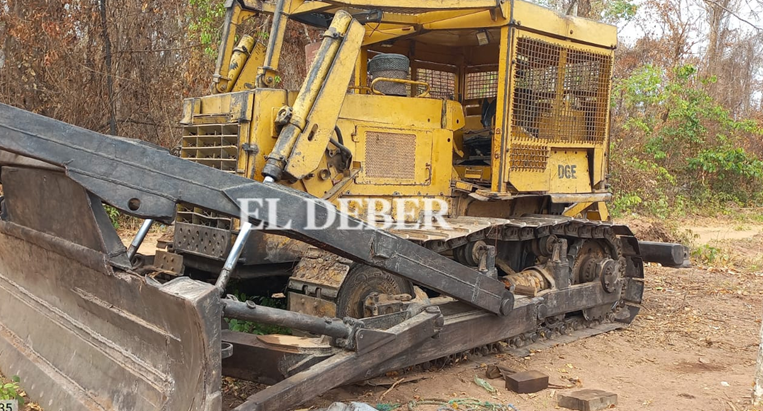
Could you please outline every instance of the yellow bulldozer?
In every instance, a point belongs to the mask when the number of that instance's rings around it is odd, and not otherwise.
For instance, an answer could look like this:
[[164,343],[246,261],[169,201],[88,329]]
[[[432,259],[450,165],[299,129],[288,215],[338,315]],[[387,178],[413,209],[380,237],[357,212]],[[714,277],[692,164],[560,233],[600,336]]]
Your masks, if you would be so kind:
[[[609,110],[616,28],[559,13],[519,0],[341,0],[229,0],[211,95],[184,100],[181,122],[184,134],[176,154],[138,141],[102,135],[7,106],[0,106],[0,165],[3,193],[0,227],[0,372],[24,376],[29,395],[49,410],[221,410],[221,375],[268,383],[235,410],[288,410],[338,385],[469,351],[522,350],[532,345],[593,335],[628,325],[640,310],[645,260],[675,267],[686,263],[686,249],[681,245],[638,241],[627,227],[611,223],[608,210]],[[280,89],[279,60],[289,19],[324,30],[300,91]],[[103,203],[145,220],[131,244],[125,248],[108,220]],[[137,252],[155,221],[174,225],[173,238],[162,241],[154,256]],[[228,320],[279,326],[290,334],[253,335],[229,329]],[[248,19],[267,15],[272,23],[268,37],[242,31]],[[241,298],[241,288],[252,298],[283,294],[282,308],[259,304],[263,299]]]

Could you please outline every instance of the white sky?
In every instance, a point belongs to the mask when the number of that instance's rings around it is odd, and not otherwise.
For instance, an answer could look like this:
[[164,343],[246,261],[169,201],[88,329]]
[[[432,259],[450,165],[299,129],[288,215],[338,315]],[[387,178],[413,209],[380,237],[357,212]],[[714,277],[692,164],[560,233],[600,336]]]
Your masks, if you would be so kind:
[[[625,44],[632,44],[650,30],[656,31],[652,34],[657,36],[661,35],[655,24],[649,10],[644,6],[645,0],[635,0],[639,7],[636,17],[631,21],[618,23],[619,41]],[[763,0],[737,0],[739,4],[739,10],[734,12],[740,17],[756,26],[758,30],[733,15],[729,17],[729,28],[733,30],[740,30],[744,33],[751,34],[763,30]],[[673,0],[681,3],[680,13],[692,19],[696,19],[698,32],[691,34],[695,37],[691,39],[697,42],[697,46],[702,48],[706,47],[707,31],[707,14],[705,10],[705,0]],[[702,51],[696,48],[695,52]]]

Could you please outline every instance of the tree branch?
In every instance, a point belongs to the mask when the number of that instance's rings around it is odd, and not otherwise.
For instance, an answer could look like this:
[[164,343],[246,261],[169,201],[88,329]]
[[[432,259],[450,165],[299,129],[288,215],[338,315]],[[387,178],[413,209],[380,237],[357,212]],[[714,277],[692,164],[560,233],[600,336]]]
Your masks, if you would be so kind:
[[763,28],[757,26],[751,22],[743,18],[723,5],[714,0],[703,0],[705,1],[713,4],[719,7],[738,19],[739,20],[749,25],[753,28],[758,31],[763,31]]

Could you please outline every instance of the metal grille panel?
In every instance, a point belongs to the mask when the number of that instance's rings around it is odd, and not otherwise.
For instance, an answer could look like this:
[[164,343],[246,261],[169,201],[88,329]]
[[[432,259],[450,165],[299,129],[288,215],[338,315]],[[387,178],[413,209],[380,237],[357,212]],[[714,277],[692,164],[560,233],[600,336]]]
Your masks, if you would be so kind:
[[[422,81],[428,83],[430,86],[430,95],[435,98],[442,99],[447,99],[451,100],[455,99],[455,82],[456,78],[455,74],[450,72],[430,69],[418,68],[416,73],[418,81]],[[417,95],[424,91],[424,86],[419,86]]]
[[416,135],[412,134],[377,132],[366,132],[365,174],[371,178],[385,178],[411,180],[415,180],[415,159]]
[[236,173],[238,150],[238,124],[230,123],[227,124],[191,125],[183,127],[183,136],[181,142],[181,157],[196,162],[230,173]]
[[231,229],[231,218],[203,208],[194,206],[187,204],[179,204],[177,209],[176,218],[178,222],[187,223],[215,228],[226,229]]
[[[239,125],[235,123],[227,123],[225,124],[210,124],[188,125],[183,128],[180,157],[230,173],[236,173],[238,158]],[[227,216],[220,215],[215,212],[198,207],[182,204],[177,207],[177,222],[186,223],[224,229],[231,229],[231,219]]]
[[510,153],[510,166],[512,171],[544,171],[547,167],[548,159],[550,151],[548,146],[525,145],[521,144],[515,144],[511,146]]
[[539,139],[549,142],[568,142],[603,143],[606,136],[609,91],[612,57],[609,51],[598,53],[567,47],[520,35],[517,40],[513,81],[515,85],[512,109],[512,141],[533,141]]
[[468,100],[472,99],[493,98],[497,96],[498,78],[498,72],[497,71],[489,71],[471,72],[466,74],[466,99]]

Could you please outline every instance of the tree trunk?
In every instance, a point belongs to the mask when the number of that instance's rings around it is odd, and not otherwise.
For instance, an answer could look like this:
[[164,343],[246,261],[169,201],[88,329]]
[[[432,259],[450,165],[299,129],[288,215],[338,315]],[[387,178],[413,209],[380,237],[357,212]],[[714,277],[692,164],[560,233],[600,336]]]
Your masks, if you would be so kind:
[[717,2],[706,2],[706,8],[709,16],[708,21],[709,28],[708,39],[707,62],[707,71],[710,76],[717,74],[720,57],[723,52],[723,42],[725,27],[725,22],[729,15],[727,10],[731,4],[730,0],[717,0]]
[[117,135],[117,128],[114,97],[114,87],[112,73],[112,56],[111,43],[108,32],[107,13],[107,0],[100,0],[99,6],[101,21],[102,36],[105,59],[105,66],[107,87],[109,120],[109,130],[111,135]]
[[578,0],[578,7],[577,14],[579,17],[590,18],[592,9],[591,2],[590,0]]

